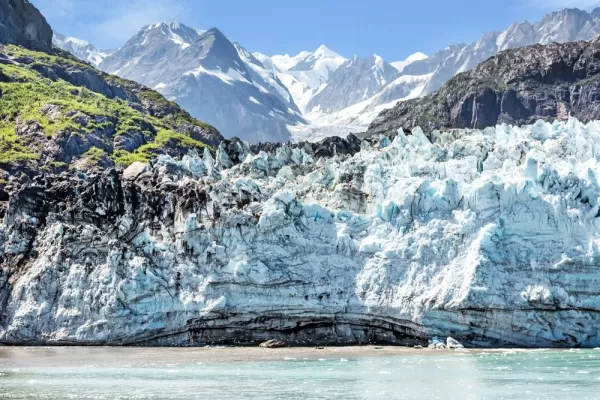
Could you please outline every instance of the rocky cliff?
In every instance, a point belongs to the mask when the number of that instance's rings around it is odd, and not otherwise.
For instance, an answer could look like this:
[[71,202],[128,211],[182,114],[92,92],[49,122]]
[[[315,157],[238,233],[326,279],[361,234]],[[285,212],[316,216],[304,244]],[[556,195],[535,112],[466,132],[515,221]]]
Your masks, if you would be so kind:
[[431,143],[420,130],[356,144],[341,141],[321,146],[319,158],[316,145],[278,146],[271,152],[252,153],[241,141],[222,142],[214,157],[207,151],[200,157],[191,154],[178,161],[166,155],[149,164],[135,163],[122,173],[112,170],[99,174],[44,175],[29,184],[9,186],[0,236],[0,342],[10,344],[125,344],[152,345],[255,344],[270,338],[297,345],[370,343],[425,344],[431,336],[451,336],[470,346],[600,346],[599,278],[600,190],[597,179],[600,126],[572,121],[552,125],[544,123],[516,130],[506,126],[484,131],[441,133]]
[[52,49],[52,29],[42,14],[27,0],[0,0],[0,43],[8,43],[22,46],[36,50],[50,52]]
[[472,70],[458,75],[453,78],[438,91],[423,98],[399,103],[392,109],[383,111],[373,122],[365,136],[386,132],[392,132],[401,127],[405,129],[420,126],[427,132],[437,129],[454,128],[472,128],[481,129],[504,122],[518,125],[532,123],[538,119],[549,120],[565,120],[571,115],[585,122],[600,118],[600,38],[589,42],[584,41],[561,44],[539,45],[504,51],[482,63]]

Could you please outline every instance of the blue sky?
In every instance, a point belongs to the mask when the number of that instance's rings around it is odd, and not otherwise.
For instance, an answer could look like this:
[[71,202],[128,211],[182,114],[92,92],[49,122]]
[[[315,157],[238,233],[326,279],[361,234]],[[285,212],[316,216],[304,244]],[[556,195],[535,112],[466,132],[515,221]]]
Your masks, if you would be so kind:
[[600,5],[600,0],[398,0],[138,0],[31,0],[44,14],[54,29],[64,34],[87,40],[101,48],[119,47],[142,26],[160,21],[178,21],[200,29],[216,27],[251,51],[257,51],[267,54],[295,54],[302,50],[312,50],[323,44],[347,57],[354,55],[366,56],[377,53],[389,61],[400,60],[417,51],[429,54],[450,44],[475,41],[482,33],[492,30],[502,30],[513,22],[523,20],[536,21],[546,13],[566,7],[589,9]]

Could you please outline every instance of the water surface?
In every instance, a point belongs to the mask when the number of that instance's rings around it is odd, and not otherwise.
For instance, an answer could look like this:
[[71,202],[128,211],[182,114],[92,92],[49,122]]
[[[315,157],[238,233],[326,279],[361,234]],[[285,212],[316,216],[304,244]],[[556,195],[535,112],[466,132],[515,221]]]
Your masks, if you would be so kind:
[[0,398],[5,399],[318,399],[541,399],[600,399],[600,350],[581,350],[563,351],[549,350],[455,351],[411,350],[394,348],[260,349],[254,348],[212,349],[64,348],[18,348],[0,347]]

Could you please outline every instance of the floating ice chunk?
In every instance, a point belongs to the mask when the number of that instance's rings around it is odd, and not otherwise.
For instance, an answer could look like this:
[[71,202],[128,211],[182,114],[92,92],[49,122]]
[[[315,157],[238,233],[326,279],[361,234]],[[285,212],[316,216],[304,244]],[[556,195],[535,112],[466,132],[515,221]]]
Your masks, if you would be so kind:
[[451,337],[448,337],[446,340],[446,347],[450,349],[461,349],[465,347],[458,341]]

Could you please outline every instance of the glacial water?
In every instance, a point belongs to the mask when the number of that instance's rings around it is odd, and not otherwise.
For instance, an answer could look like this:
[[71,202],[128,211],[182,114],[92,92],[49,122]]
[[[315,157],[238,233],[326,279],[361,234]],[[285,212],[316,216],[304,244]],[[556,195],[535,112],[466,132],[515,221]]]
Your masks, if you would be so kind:
[[280,349],[133,349],[95,348],[0,348],[0,399],[312,399],[544,399],[600,399],[600,350],[437,351],[365,348],[361,349]]

